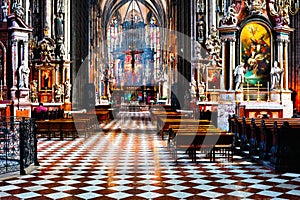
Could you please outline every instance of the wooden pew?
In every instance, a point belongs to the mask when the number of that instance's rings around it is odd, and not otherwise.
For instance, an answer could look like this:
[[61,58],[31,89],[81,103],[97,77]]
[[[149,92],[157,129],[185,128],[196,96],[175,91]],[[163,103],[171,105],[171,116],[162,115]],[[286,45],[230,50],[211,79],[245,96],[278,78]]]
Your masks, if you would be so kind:
[[271,168],[276,172],[300,172],[300,159],[299,161],[300,153],[300,147],[299,143],[300,135],[299,137],[300,129],[299,123],[295,126],[286,121],[280,127],[275,121],[272,131],[273,138],[272,142],[270,162],[271,164]]
[[[284,148],[289,149],[289,146],[293,146],[293,152],[300,152],[300,147],[293,144],[294,140],[300,139],[300,137],[298,138],[300,130],[300,120],[296,118],[287,118],[259,119],[261,118],[243,119],[239,118],[237,119],[231,119],[232,124],[235,124],[231,128],[231,130],[246,136],[245,142],[249,148],[249,154],[246,155],[250,157],[258,160],[256,161],[265,161],[273,163],[274,170],[283,169],[291,169],[296,167],[299,163],[293,161],[289,161],[293,159],[283,159],[284,160],[289,160],[285,161],[287,166],[283,167],[275,160],[281,159],[282,161],[282,156],[279,156],[275,153],[278,145],[284,140],[288,140],[289,144],[286,143]],[[285,132],[282,131],[281,134],[284,134],[284,139],[280,139],[277,135],[279,130],[282,126],[286,126],[287,122],[289,125],[289,129],[285,129]],[[241,149],[243,149],[243,142],[241,142]],[[296,157],[300,155],[296,153]],[[294,156],[293,160],[295,160]]]
[[181,129],[177,130],[177,132],[170,128],[169,132],[173,135],[171,142],[172,151],[176,162],[178,158],[177,153],[181,150],[185,150],[188,154],[191,159],[196,162],[196,152],[199,151],[204,154],[209,155],[211,161],[215,161],[217,150],[226,150],[226,158],[232,159],[232,149],[233,133],[229,133],[216,128],[209,129],[197,129],[199,130]]
[[57,119],[53,120],[44,120],[36,121],[37,127],[37,134],[38,134],[42,137],[44,136],[42,135],[47,135],[47,139],[58,138],[63,141],[65,138],[70,138],[74,139],[79,136],[78,135],[78,131],[81,130],[86,130],[86,120],[77,120],[76,122],[72,119]]
[[178,119],[162,118],[158,118],[157,123],[157,131],[163,140],[164,138],[164,133],[167,132],[168,132],[170,124],[171,125],[196,125],[194,126],[203,125],[207,125],[211,123],[209,120],[204,120],[186,119]]

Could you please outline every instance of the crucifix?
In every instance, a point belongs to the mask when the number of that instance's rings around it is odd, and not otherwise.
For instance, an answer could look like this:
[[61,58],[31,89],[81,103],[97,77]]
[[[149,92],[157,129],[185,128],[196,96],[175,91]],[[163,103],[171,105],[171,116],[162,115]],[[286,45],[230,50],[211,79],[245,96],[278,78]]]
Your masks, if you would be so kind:
[[260,86],[262,86],[262,84],[260,84],[260,81],[258,81],[257,84],[254,85],[257,86],[257,93],[258,97],[257,95],[257,101],[260,101],[260,89],[259,91]]

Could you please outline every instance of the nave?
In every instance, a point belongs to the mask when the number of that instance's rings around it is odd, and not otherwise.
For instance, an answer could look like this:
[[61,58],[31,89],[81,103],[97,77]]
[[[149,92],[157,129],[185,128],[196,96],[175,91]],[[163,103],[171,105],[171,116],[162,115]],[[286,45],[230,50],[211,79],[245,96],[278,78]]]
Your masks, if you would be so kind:
[[80,133],[80,137],[73,140],[57,141],[53,140],[49,141],[40,139],[38,143],[38,158],[40,166],[29,175],[12,177],[0,180],[0,199],[112,199],[300,199],[300,174],[294,173],[275,174],[269,169],[235,155],[232,163],[224,160],[217,160],[214,164],[205,158],[197,159],[198,163],[194,163],[189,159],[180,159],[177,164],[173,159],[167,147],[166,140],[162,140],[155,132],[155,126],[151,121],[133,120],[128,120],[123,123],[119,120],[114,120],[103,126],[101,131],[84,134]]

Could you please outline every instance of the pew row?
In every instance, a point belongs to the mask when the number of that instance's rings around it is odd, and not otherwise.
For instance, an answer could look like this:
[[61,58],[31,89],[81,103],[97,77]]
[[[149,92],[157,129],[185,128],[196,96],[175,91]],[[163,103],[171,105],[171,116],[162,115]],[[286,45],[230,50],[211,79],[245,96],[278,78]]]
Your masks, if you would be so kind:
[[231,119],[230,120],[230,129],[234,136],[234,146],[235,152],[243,156],[246,156],[266,165],[276,172],[285,171],[300,171],[300,160],[298,159],[300,155],[300,146],[298,142],[300,138],[300,120],[296,118],[276,118],[270,119],[240,118],[236,117]]
[[169,147],[176,162],[178,161],[178,151],[185,151],[194,163],[196,162],[197,156],[197,152],[200,154],[204,154],[205,157],[209,157],[211,162],[215,162],[216,157],[222,158],[226,158],[232,161],[233,159],[233,154],[232,145],[234,133],[229,133],[216,128],[206,128],[194,129],[177,129],[177,130],[170,128],[169,131],[170,139],[170,143]]

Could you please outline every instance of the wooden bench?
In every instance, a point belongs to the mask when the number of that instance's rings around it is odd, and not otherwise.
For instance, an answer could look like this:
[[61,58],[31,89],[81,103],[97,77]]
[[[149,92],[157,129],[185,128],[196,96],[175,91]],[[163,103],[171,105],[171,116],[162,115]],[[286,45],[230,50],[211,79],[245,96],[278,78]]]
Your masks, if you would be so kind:
[[196,152],[199,151],[199,152],[209,156],[210,160],[214,162],[216,157],[224,157],[232,161],[233,155],[232,151],[232,147],[233,133],[229,133],[216,128],[211,128],[194,130],[186,129],[178,129],[177,132],[170,128],[169,134],[173,135],[170,144],[175,160],[176,162],[178,158],[177,153],[180,150],[185,150],[188,154],[191,159],[196,162]]
[[80,131],[86,130],[86,120],[79,120],[75,122],[73,119],[58,119],[54,120],[44,120],[36,121],[37,127],[37,134],[41,137],[47,136],[47,139],[58,138],[63,141],[65,138],[72,138],[73,140],[78,137],[78,131],[82,130]]
[[207,125],[211,123],[209,120],[204,120],[186,119],[176,119],[162,118],[158,118],[157,125],[157,131],[159,135],[160,135],[163,140],[164,138],[164,133],[169,131],[169,126],[172,125],[193,125],[196,127],[200,125]]

